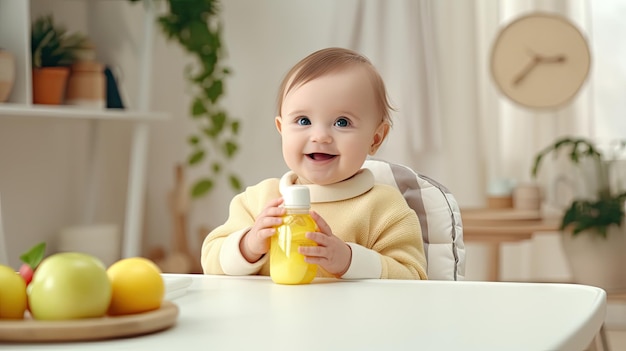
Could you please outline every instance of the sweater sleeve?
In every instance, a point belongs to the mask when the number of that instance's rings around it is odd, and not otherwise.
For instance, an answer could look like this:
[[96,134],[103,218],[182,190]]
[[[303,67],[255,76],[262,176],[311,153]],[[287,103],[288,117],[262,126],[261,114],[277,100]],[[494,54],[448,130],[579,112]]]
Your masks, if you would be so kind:
[[348,243],[352,251],[352,258],[348,269],[341,278],[346,279],[377,279],[381,277],[382,268],[380,255],[375,251],[364,247],[355,243]]
[[269,256],[265,255],[256,262],[252,263],[248,262],[243,256],[240,250],[239,244],[243,236],[248,232],[250,228],[246,228],[233,233],[226,237],[223,243],[220,251],[219,262],[224,274],[231,275],[248,275],[257,274]]
[[246,195],[243,193],[234,197],[230,205],[229,216],[226,222],[222,225],[216,228],[204,239],[201,252],[201,262],[204,274],[211,274],[246,275],[257,274],[267,259],[267,255],[255,263],[249,263],[242,255],[239,248],[239,243],[242,238],[254,224],[255,219],[253,214],[255,210],[250,210],[246,200]]
[[381,278],[385,279],[427,279],[427,263],[424,250],[419,220],[416,214],[411,209],[399,212],[398,217],[387,223],[384,230],[378,237],[375,243],[373,244],[372,249],[380,254],[382,267],[381,274]]

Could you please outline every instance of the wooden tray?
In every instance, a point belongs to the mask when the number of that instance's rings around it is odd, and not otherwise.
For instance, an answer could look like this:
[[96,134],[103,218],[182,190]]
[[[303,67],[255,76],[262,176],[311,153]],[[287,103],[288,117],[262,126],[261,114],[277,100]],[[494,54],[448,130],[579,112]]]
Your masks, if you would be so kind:
[[0,320],[0,341],[23,342],[54,342],[100,340],[141,335],[160,331],[168,328],[175,324],[179,310],[176,304],[164,300],[160,309],[143,313],[123,316],[68,320],[60,321],[41,321],[28,318],[21,320]]

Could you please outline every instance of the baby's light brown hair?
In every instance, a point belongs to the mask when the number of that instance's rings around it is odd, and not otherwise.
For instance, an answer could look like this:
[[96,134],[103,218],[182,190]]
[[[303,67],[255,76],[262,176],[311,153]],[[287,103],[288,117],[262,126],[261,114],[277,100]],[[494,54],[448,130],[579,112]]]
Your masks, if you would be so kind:
[[278,96],[277,107],[278,114],[282,115],[281,109],[284,98],[291,90],[309,82],[310,81],[335,71],[340,70],[353,65],[360,65],[365,66],[369,74],[374,92],[379,114],[384,122],[392,125],[390,111],[394,110],[389,101],[384,82],[377,70],[369,60],[364,56],[354,51],[347,49],[334,47],[319,50],[309,55],[297,63],[286,75],[281,84]]

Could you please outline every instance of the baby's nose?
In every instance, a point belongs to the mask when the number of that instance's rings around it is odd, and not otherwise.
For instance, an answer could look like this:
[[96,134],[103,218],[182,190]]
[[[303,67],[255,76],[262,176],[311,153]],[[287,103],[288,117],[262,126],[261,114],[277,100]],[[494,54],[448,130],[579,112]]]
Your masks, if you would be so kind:
[[311,136],[311,141],[321,143],[327,143],[332,142],[332,137],[330,132],[328,128],[322,127],[316,127],[318,128],[313,128]]

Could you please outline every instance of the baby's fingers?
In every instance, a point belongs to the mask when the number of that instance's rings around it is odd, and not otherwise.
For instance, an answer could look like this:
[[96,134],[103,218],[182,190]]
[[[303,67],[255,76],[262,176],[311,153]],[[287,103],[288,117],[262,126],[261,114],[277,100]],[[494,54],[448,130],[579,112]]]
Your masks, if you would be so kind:
[[316,212],[312,210],[310,212],[311,217],[313,218],[317,225],[319,229],[319,232],[323,233],[327,235],[332,235],[332,231],[330,227],[322,217]]
[[271,237],[276,231],[276,229],[272,227],[268,228],[263,228],[256,231],[256,235],[255,236],[258,241],[264,241]]
[[268,202],[264,209],[263,209],[259,215],[260,216],[272,216],[276,217],[281,216],[283,215],[285,210],[284,207],[278,207],[283,203],[283,199],[282,197],[280,198],[274,199]]
[[273,227],[279,226],[279,225],[283,223],[283,221],[282,217],[261,217],[257,219],[256,224],[255,226],[260,230],[267,228],[274,229]]

